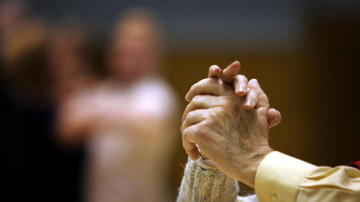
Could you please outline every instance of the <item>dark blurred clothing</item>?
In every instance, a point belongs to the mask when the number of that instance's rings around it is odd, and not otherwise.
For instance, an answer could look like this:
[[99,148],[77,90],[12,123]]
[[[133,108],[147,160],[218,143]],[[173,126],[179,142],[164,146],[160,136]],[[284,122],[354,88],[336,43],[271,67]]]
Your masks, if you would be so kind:
[[25,201],[30,202],[34,201],[39,202],[55,202],[59,201],[63,202],[80,201],[80,189],[82,173],[83,153],[82,148],[75,151],[66,151],[59,147],[55,139],[53,131],[53,123],[56,113],[56,108],[50,104],[46,104],[36,100],[32,100],[20,95],[16,95],[2,82],[0,82],[0,95],[1,147],[1,188],[0,201],[20,202]]

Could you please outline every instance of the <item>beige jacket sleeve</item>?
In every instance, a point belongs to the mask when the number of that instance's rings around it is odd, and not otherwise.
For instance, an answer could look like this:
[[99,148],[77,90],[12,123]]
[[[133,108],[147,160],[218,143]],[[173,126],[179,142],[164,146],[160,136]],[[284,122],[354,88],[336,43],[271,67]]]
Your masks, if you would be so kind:
[[360,171],[354,168],[346,166],[339,166],[334,168],[326,167],[319,167],[281,153],[279,152],[273,152],[268,154],[260,164],[257,171],[255,182],[255,188],[257,197],[260,202],[272,201],[285,202],[290,202],[294,201],[299,202],[310,202],[314,201],[331,202],[337,202],[341,201],[352,202],[360,202]]

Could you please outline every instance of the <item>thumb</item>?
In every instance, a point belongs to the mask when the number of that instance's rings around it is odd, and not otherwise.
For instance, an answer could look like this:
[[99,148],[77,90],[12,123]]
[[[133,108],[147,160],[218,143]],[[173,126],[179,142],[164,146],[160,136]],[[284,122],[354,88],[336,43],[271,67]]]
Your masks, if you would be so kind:
[[239,61],[235,61],[223,70],[222,77],[223,81],[228,82],[226,83],[231,83],[233,82],[233,78],[238,74],[241,68],[241,65]]

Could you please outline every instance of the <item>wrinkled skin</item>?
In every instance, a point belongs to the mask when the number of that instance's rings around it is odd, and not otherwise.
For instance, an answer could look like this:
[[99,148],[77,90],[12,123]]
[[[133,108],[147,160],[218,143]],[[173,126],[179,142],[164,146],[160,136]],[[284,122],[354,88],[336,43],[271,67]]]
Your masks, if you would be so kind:
[[183,145],[189,156],[193,159],[197,159],[200,155],[207,158],[213,162],[217,168],[227,175],[254,187],[256,170],[259,164],[266,154],[272,151],[268,143],[269,128],[279,123],[281,118],[279,112],[274,109],[269,109],[269,103],[266,95],[261,88],[256,79],[252,79],[246,83],[247,91],[241,97],[236,91],[237,87],[234,88],[219,78],[212,76],[212,78],[204,79],[193,85],[186,96],[186,99],[190,101],[184,112],[181,130],[182,131]]

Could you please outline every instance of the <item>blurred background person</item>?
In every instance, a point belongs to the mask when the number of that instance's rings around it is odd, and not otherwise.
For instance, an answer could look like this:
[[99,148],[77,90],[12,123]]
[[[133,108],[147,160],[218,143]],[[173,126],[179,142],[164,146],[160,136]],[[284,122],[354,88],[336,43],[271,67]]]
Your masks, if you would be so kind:
[[51,37],[49,41],[49,64],[50,68],[54,99],[59,103],[67,102],[65,101],[74,94],[76,94],[92,86],[97,82],[96,67],[94,58],[94,54],[92,43],[90,43],[90,37],[85,32],[81,24],[73,22],[69,22],[54,26],[51,31]]
[[10,39],[14,33],[15,33],[19,31],[26,25],[29,20],[29,17],[26,5],[21,1],[15,1],[17,0],[9,1],[11,0],[6,0],[1,2],[0,3],[0,34],[1,46],[2,54],[4,48],[7,44],[8,39]]
[[82,153],[80,149],[66,149],[59,144],[55,135],[54,124],[57,111],[57,101],[53,94],[54,86],[50,64],[50,45],[51,33],[44,23],[34,20],[21,27],[21,31],[13,33],[6,41],[7,45],[3,50],[4,67],[1,76],[0,94],[1,128],[1,188],[1,201],[80,201],[80,190],[82,158]]
[[71,143],[84,142],[87,146],[89,158],[87,164],[87,175],[85,196],[87,201],[101,202],[124,201],[163,201],[167,199],[166,179],[169,173],[168,169],[173,150],[173,143],[177,139],[174,135],[176,123],[174,119],[177,113],[176,100],[172,91],[161,76],[160,72],[163,58],[163,38],[157,18],[151,12],[141,9],[132,9],[125,13],[118,21],[114,27],[107,55],[108,73],[107,79],[93,88],[80,93],[70,99],[63,106],[60,118],[60,128],[63,140]]

